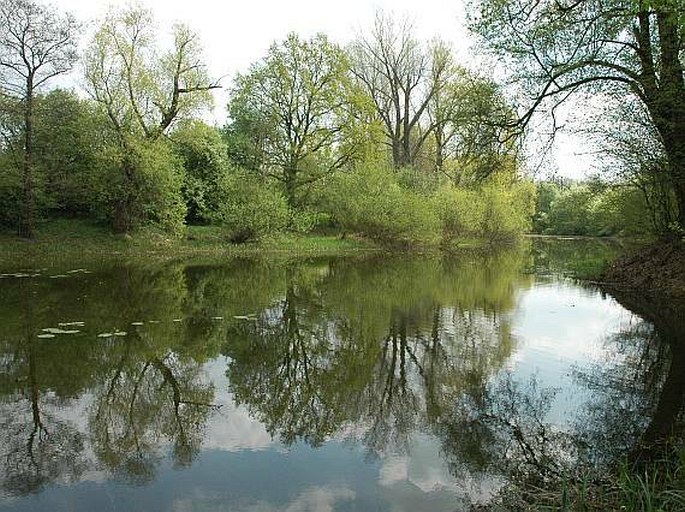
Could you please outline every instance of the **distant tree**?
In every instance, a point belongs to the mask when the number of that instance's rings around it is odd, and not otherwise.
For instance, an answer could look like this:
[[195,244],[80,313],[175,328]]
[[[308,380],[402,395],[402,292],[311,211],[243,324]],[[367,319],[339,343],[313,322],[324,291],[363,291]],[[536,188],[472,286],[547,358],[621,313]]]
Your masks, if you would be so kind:
[[349,112],[350,91],[347,59],[342,49],[329,41],[325,35],[319,34],[307,41],[291,33],[283,42],[273,44],[264,58],[251,66],[247,73],[236,78],[229,107],[230,120],[227,130],[232,141],[232,149],[238,152],[239,161],[282,183],[290,206],[298,204],[298,190],[319,180],[345,165],[355,155],[355,147],[346,144],[344,135],[350,124]]
[[663,142],[644,105],[636,99],[621,97],[606,97],[604,107],[586,121],[580,131],[593,141],[598,150],[598,159],[606,178],[623,189],[624,193],[630,192],[627,188],[637,191],[643,198],[648,218],[643,220],[651,225],[653,232],[664,233],[676,222],[677,214],[672,177],[669,167],[670,163],[665,152]]
[[[140,145],[154,146],[160,144],[160,139],[178,120],[190,118],[211,103],[210,90],[220,86],[209,79],[202,57],[202,52],[197,35],[184,25],[175,25],[172,30],[173,47],[162,53],[156,48],[152,14],[145,9],[134,7],[127,10],[111,12],[102,23],[87,52],[85,65],[88,91],[105,112],[119,148],[120,190],[113,206],[113,226],[116,232],[130,231],[145,213],[139,194],[141,170],[137,168],[134,155]],[[170,168],[174,165],[161,165],[159,169]]]
[[36,97],[34,132],[34,151],[37,182],[37,208],[69,217],[90,215],[95,212],[98,205],[98,198],[105,186],[100,165],[101,154],[107,146],[110,135],[106,127],[106,120],[93,101],[79,97],[75,92],[56,88],[46,95]]
[[30,0],[0,0],[0,92],[20,100],[23,119],[22,133],[23,131],[22,204],[19,226],[19,235],[31,239],[34,235],[34,172],[33,137],[34,101],[36,90],[53,78],[70,70],[76,59],[76,42],[75,37],[78,26],[74,18],[69,14],[60,14],[54,8],[45,6]]
[[478,76],[459,68],[451,79],[436,90],[428,105],[427,110],[433,137],[435,152],[434,163],[436,171],[447,175],[454,183],[462,184],[479,183],[502,168],[506,159],[516,153],[515,134],[507,125],[512,121],[514,114],[497,85],[491,80]]
[[369,37],[361,37],[353,43],[350,49],[353,73],[361,87],[372,100],[377,115],[380,119],[385,133],[386,143],[392,151],[392,161],[395,167],[409,166],[414,164],[425,142],[441,122],[437,119],[430,119],[427,114],[430,104],[447,85],[457,72],[449,47],[439,40],[428,46],[414,37],[411,25],[405,22],[400,24],[388,16],[378,13]]
[[683,69],[685,42],[683,35],[684,3],[678,0],[622,0],[611,2],[600,0],[476,0],[473,11],[480,13],[473,23],[474,30],[483,36],[490,48],[512,66],[520,90],[527,100],[527,107],[520,120],[520,124],[526,124],[536,110],[547,108],[552,111],[567,98],[580,91],[606,92],[632,95],[642,103],[649,114],[649,119],[661,140],[668,163],[668,171],[678,207],[678,224],[685,227],[685,80]]

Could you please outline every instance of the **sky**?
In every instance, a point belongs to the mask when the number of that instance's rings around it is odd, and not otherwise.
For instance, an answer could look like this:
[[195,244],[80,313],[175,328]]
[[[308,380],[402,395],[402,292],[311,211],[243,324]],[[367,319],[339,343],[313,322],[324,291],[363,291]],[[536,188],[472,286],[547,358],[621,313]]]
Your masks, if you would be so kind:
[[[334,1],[312,0],[182,0],[140,0],[140,4],[152,10],[160,35],[168,34],[173,22],[184,22],[200,35],[210,74],[213,78],[223,77],[221,83],[224,88],[215,95],[215,110],[209,118],[220,124],[225,120],[228,89],[236,72],[245,72],[251,64],[264,56],[272,42],[283,40],[290,31],[306,37],[322,32],[338,44],[346,44],[370,26],[377,11],[381,10],[400,19],[407,18],[412,22],[417,37],[424,40],[438,37],[452,44],[458,62],[466,67],[481,70],[488,65],[473,52],[474,41],[466,27],[466,9],[464,0],[352,0]],[[97,23],[112,7],[119,8],[131,5],[131,1],[115,0],[51,0],[59,10],[70,12],[85,24],[81,45],[87,44]],[[552,155],[560,174],[572,177],[582,176],[591,164],[589,159],[580,155],[583,151],[580,141],[563,134],[558,137]],[[552,162],[544,166],[548,172],[555,166]]]

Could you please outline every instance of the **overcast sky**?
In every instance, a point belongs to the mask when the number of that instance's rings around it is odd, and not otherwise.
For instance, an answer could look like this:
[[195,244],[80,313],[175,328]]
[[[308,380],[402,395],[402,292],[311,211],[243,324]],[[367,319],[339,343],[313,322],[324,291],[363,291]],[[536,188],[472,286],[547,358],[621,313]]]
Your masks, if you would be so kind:
[[[377,10],[382,10],[399,18],[406,17],[413,23],[415,34],[422,39],[438,37],[451,43],[461,64],[472,69],[482,67],[483,63],[473,58],[470,48],[473,44],[465,25],[465,8],[463,0],[344,0],[340,1],[304,0],[243,0],[239,1],[187,0],[141,0],[141,4],[153,11],[160,34],[167,33],[174,22],[181,21],[187,24],[200,35],[210,73],[214,77],[223,77],[222,84],[226,89],[216,94],[216,106],[212,118],[218,122],[224,122],[227,98],[226,90],[236,72],[244,72],[251,63],[263,57],[272,43],[283,39],[291,31],[307,37],[321,31],[338,43],[345,44],[370,25]],[[123,7],[132,3],[124,0],[54,0],[50,2],[62,10],[72,12],[79,20],[88,23],[82,44],[86,44],[98,18],[102,18],[112,6]],[[563,137],[557,141],[556,159],[563,174],[574,176],[579,175],[589,164],[575,153],[581,151],[577,142]]]

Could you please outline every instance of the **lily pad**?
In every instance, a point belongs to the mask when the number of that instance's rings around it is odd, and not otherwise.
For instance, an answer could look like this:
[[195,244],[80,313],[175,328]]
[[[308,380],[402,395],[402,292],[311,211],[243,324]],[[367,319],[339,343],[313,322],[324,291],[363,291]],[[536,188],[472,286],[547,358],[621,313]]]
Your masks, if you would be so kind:
[[131,325],[134,326],[143,326],[144,324],[144,322],[136,321],[135,322],[131,322]]
[[69,330],[65,330],[60,328],[54,328],[50,327],[52,328],[45,328],[41,330],[47,333],[55,335],[53,334],[73,334],[78,333],[81,331],[73,329]]
[[126,336],[127,334],[127,332],[123,331],[116,331],[112,334],[115,336]]
[[173,319],[173,322],[178,323],[183,321],[184,320],[179,318],[177,319]]
[[97,335],[98,338],[109,338],[113,336],[113,333],[102,333]]
[[48,333],[44,333],[42,334],[38,334],[37,337],[43,339],[51,338],[55,338],[57,336],[54,334]]
[[211,318],[213,319],[211,320],[222,320],[225,318],[221,316],[215,316]]
[[76,321],[72,322],[62,322],[58,323],[58,326],[63,327],[70,327],[72,326],[77,327],[81,327],[85,326],[85,322],[81,321]]

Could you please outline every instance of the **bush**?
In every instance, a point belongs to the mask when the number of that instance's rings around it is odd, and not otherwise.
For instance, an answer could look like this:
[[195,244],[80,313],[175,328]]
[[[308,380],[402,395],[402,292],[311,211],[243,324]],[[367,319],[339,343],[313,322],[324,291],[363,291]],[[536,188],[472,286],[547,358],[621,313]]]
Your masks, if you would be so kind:
[[242,243],[259,240],[265,236],[281,231],[288,225],[290,218],[290,212],[284,195],[275,187],[265,182],[253,173],[234,168],[231,172],[224,174],[218,184],[221,202],[211,216],[211,221],[224,225],[229,233],[229,239],[234,243]]
[[448,243],[458,238],[478,235],[483,215],[483,203],[477,191],[459,188],[450,184],[443,184],[434,196],[435,208],[440,220],[443,243]]
[[22,187],[20,165],[20,161],[9,151],[0,154],[0,226],[9,227],[16,229],[18,226],[22,200]]
[[440,223],[431,199],[401,186],[393,169],[380,165],[365,165],[347,173],[340,173],[332,178],[323,201],[326,212],[345,230],[359,233],[383,243],[422,244],[437,241]]
[[480,235],[491,242],[512,240],[532,228],[532,218],[535,208],[535,188],[532,182],[521,181],[505,185],[497,183],[489,183],[483,186],[480,191],[482,203],[482,217],[480,225]]
[[219,208],[223,200],[223,191],[220,184],[226,174],[231,172],[226,153],[227,149],[218,130],[199,121],[182,123],[171,135],[175,154],[182,160],[184,168],[183,196],[187,209],[186,219],[190,224],[204,223],[208,222]]
[[168,142],[161,140],[153,142],[142,140],[130,140],[126,152],[115,146],[111,146],[100,153],[100,168],[106,176],[98,199],[101,205],[96,211],[105,212],[106,219],[111,222],[117,231],[127,231],[146,225],[156,225],[171,234],[178,236],[183,232],[186,209],[181,192],[183,181],[183,168],[180,161],[173,153]]

